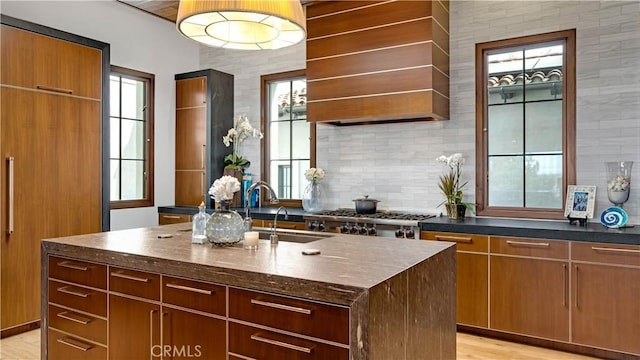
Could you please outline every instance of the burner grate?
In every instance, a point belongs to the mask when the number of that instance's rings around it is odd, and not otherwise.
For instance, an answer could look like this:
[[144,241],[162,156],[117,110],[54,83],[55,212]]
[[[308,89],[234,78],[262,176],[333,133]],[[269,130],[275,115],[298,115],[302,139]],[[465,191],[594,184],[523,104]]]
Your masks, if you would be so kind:
[[371,214],[357,214],[355,210],[349,209],[338,209],[334,210],[325,210],[320,214],[326,216],[343,217],[362,218],[381,219],[402,220],[406,220],[419,221],[435,217],[435,215],[431,214],[425,214],[409,213],[399,212],[379,211],[375,213]]

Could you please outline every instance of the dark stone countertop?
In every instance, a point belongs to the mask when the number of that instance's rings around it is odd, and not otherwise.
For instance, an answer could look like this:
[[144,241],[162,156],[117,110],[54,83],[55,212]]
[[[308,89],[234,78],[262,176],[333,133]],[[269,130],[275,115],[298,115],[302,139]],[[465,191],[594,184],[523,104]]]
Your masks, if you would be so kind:
[[[278,207],[250,207],[251,218],[261,220],[273,220]],[[180,214],[195,215],[198,211],[198,207],[178,206],[162,206],[157,208],[159,213]],[[287,221],[304,222],[303,216],[309,213],[300,208],[296,208],[286,207],[288,213],[288,217]],[[244,217],[246,209],[244,208],[232,208]],[[280,212],[279,220],[284,220],[284,213]],[[208,213],[212,213],[214,209],[206,209]]]
[[[365,294],[373,287],[423,262],[455,244],[442,242],[407,240],[390,240],[386,238],[336,234],[306,244],[281,241],[273,248],[268,240],[260,240],[259,250],[244,250],[241,244],[228,247],[214,247],[209,244],[201,245],[191,243],[191,222],[161,226],[99,233],[42,240],[43,253],[58,255],[141,270],[168,274],[223,284],[348,305]],[[311,248],[321,250],[321,255],[302,255],[301,250]],[[158,238],[162,234],[171,234],[172,238]]]
[[463,220],[451,220],[447,217],[439,217],[422,221],[420,227],[422,231],[431,231],[464,233],[506,236],[553,239],[607,243],[640,245],[640,226],[617,229],[609,229],[599,223],[591,222],[584,226],[570,225],[568,221],[557,221],[505,219],[496,218],[468,217]]

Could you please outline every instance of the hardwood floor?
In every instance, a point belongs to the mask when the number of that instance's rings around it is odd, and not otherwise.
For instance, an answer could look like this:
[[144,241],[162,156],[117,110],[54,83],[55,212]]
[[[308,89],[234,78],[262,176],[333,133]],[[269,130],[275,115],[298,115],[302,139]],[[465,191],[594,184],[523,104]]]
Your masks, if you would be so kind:
[[[527,360],[554,359],[555,360],[589,360],[594,358],[514,343],[461,333],[457,334],[457,360],[504,360],[508,359]],[[5,360],[36,360],[40,359],[40,329],[28,332],[10,337],[0,340],[0,359]]]

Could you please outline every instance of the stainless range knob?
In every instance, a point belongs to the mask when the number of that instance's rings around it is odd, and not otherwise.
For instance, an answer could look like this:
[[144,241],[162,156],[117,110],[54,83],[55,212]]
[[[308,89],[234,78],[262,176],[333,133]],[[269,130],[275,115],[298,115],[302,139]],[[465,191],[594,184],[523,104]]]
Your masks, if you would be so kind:
[[359,233],[359,234],[363,235],[367,235],[368,233],[368,229],[366,225],[364,225],[360,228]]
[[395,237],[398,238],[404,238],[404,229],[399,229],[395,231]]
[[311,231],[315,231],[318,225],[316,221],[312,222],[310,222],[308,226],[308,229]]
[[351,234],[357,234],[359,233],[361,228],[360,225],[356,224],[351,228]]
[[349,223],[347,223],[340,226],[340,232],[346,234],[350,233],[351,229],[351,227]]
[[405,233],[405,237],[409,239],[411,239],[415,238],[415,232],[413,228],[413,227],[411,228],[406,230]]
[[326,230],[324,222],[320,222],[322,223],[319,223],[317,227],[318,231],[324,232]]
[[367,229],[367,234],[370,236],[375,236],[377,233],[377,229],[376,231],[375,225]]

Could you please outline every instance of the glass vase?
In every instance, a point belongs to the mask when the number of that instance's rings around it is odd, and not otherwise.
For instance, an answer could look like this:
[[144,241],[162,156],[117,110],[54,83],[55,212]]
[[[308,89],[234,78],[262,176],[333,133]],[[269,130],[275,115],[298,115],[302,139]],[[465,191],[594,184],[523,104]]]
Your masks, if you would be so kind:
[[242,240],[244,235],[244,222],[242,216],[235,211],[230,209],[231,200],[226,200],[224,201],[220,201],[220,209],[216,209],[207,222],[206,229],[206,235],[208,242],[218,246],[224,246],[236,244]]
[[605,164],[607,175],[607,192],[609,201],[616,206],[620,207],[628,200],[630,191],[630,185],[631,171],[633,163],[632,161],[625,161],[621,162],[606,162]]
[[324,208],[324,195],[323,190],[320,184],[316,182],[310,182],[306,187],[303,193],[302,202],[303,207],[305,211],[310,212],[321,212]]

